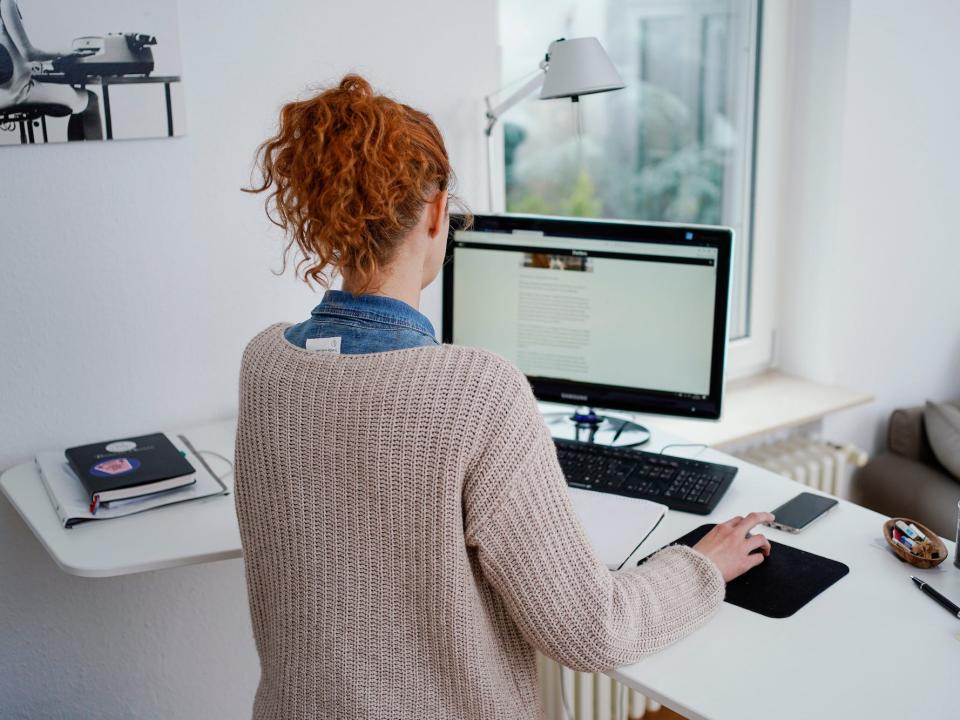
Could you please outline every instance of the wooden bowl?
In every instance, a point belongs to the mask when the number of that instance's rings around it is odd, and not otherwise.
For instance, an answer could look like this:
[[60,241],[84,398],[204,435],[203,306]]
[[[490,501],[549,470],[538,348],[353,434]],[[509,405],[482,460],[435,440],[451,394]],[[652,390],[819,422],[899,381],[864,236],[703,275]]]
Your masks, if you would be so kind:
[[[883,533],[886,540],[895,554],[901,559],[921,569],[927,569],[937,566],[947,558],[947,549],[943,541],[931,530],[919,522],[905,518],[891,518],[883,524]],[[893,539],[893,530],[897,521],[901,521],[908,525],[912,524],[926,536],[927,542],[918,544],[920,552],[915,554]],[[914,548],[915,552],[918,548]]]

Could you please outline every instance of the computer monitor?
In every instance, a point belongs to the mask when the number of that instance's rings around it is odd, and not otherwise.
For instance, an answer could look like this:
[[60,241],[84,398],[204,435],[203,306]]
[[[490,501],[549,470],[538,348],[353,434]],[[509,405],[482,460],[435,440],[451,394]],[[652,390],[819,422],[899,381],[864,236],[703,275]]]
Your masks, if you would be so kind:
[[538,399],[559,403],[716,420],[721,416],[733,232],[728,228],[505,215],[475,216],[472,228],[463,229],[463,216],[453,216],[443,280],[443,341],[492,350],[518,366],[527,376]]

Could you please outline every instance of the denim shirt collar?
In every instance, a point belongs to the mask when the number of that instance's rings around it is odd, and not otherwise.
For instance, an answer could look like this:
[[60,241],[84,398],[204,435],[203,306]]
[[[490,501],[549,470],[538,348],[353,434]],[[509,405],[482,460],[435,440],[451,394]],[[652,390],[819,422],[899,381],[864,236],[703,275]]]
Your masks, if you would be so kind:
[[341,290],[327,290],[320,304],[315,307],[311,313],[313,317],[322,317],[361,318],[423,333],[436,341],[434,327],[427,317],[409,305],[397,299],[378,295],[355,295]]

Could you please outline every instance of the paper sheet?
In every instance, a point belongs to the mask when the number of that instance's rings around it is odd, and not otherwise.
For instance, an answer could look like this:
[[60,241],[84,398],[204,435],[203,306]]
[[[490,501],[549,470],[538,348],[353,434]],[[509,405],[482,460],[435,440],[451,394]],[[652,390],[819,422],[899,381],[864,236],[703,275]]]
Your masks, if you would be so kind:
[[603,563],[612,569],[619,569],[628,558],[659,523],[668,510],[667,506],[647,500],[576,488],[568,488],[572,498],[574,507],[595,550]]

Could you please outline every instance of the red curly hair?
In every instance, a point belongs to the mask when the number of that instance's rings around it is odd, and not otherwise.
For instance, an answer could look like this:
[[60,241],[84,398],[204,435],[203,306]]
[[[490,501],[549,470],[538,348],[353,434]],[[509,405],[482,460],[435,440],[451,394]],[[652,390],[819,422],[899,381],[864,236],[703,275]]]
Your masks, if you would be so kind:
[[255,193],[268,192],[265,209],[270,220],[284,230],[289,240],[284,253],[284,262],[295,243],[302,256],[296,267],[308,284],[313,280],[325,288],[334,274],[347,270],[361,291],[370,289],[380,269],[390,264],[401,239],[417,224],[424,206],[437,191],[448,190],[453,183],[453,174],[441,133],[428,115],[382,95],[376,95],[368,82],[360,75],[348,74],[338,84],[308,99],[286,104],[281,111],[278,132],[259,146],[255,159],[263,181],[244,190]]

